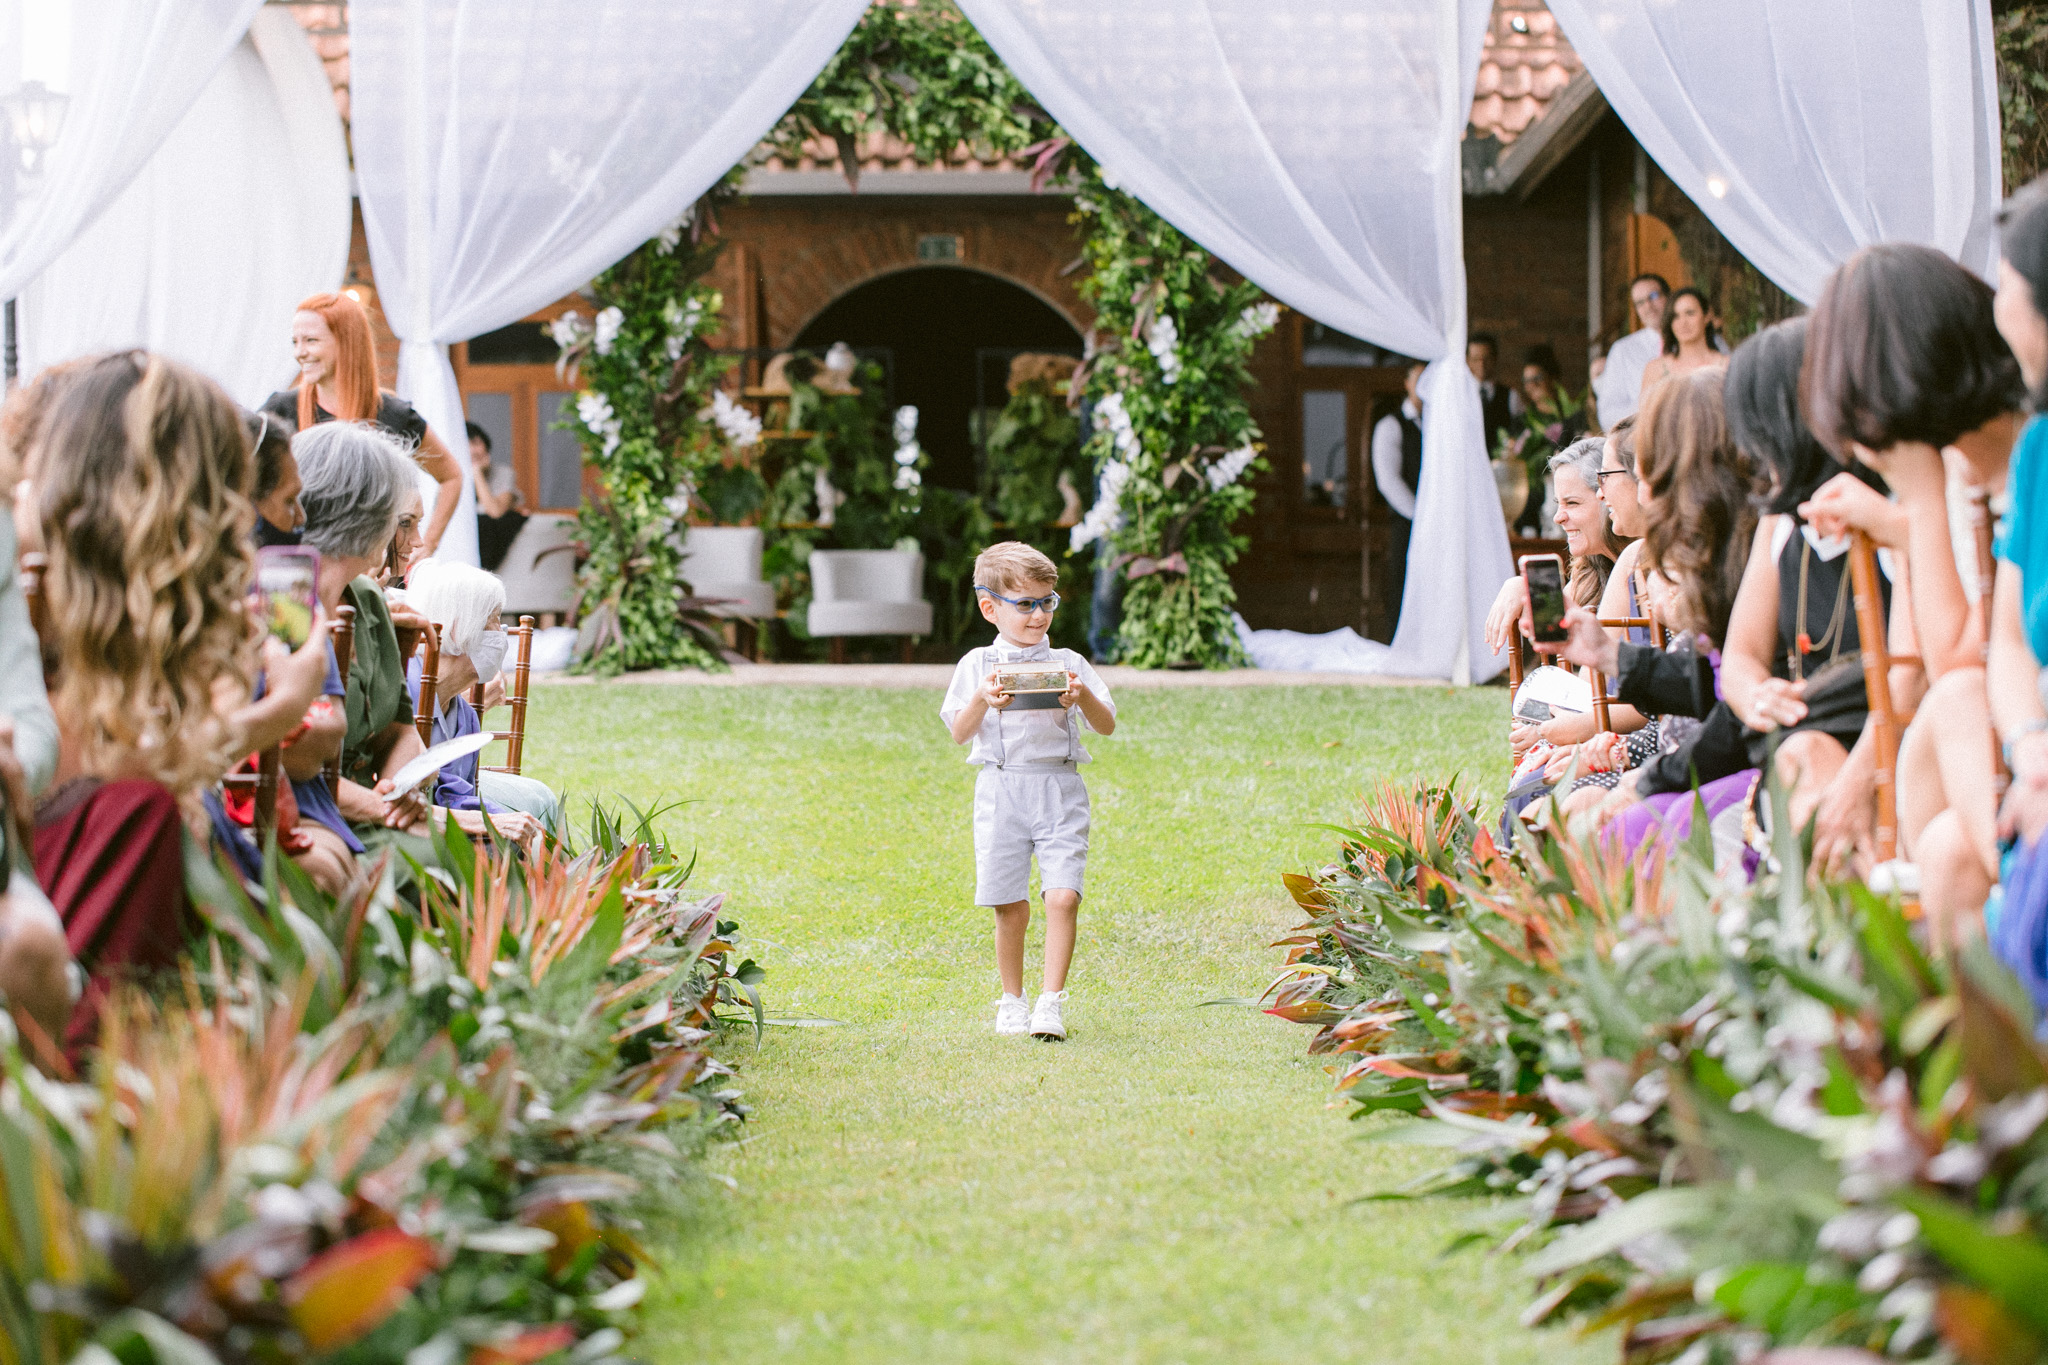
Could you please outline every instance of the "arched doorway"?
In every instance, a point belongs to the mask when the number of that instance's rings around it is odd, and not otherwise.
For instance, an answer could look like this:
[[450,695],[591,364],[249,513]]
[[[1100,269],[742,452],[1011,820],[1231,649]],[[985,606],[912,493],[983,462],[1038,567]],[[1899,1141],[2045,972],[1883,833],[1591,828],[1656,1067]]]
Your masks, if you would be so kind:
[[977,457],[969,422],[977,402],[996,410],[1007,400],[1005,385],[1010,359],[1021,350],[1081,354],[1081,335],[1063,315],[1032,292],[1003,278],[967,268],[935,266],[910,268],[873,279],[846,292],[818,313],[795,338],[794,347],[818,353],[841,341],[881,362],[887,372],[891,405],[914,404],[919,410],[919,439],[931,460],[929,479],[940,486],[971,491],[977,484]]

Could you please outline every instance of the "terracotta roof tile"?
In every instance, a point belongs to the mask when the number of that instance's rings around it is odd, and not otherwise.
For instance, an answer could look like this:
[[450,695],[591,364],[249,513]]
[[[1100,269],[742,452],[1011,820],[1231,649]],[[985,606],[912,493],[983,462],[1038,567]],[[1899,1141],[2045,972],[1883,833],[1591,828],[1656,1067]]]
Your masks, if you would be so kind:
[[1467,137],[1492,136],[1505,146],[1541,116],[1544,109],[1582,68],[1582,63],[1542,0],[1496,0],[1483,50]]
[[[1583,65],[1542,0],[1496,0],[1481,59],[1467,137],[1493,136],[1505,146],[1531,125]],[[348,6],[345,0],[268,0],[286,5],[308,32],[325,63],[344,122],[349,113]],[[877,133],[862,138],[856,151],[862,170],[917,169],[917,164],[902,141]],[[765,171],[837,169],[839,151],[830,141],[814,139],[794,161],[768,155],[760,165]],[[942,169],[963,174],[1029,169],[1011,157],[982,163],[964,146],[948,157]]]

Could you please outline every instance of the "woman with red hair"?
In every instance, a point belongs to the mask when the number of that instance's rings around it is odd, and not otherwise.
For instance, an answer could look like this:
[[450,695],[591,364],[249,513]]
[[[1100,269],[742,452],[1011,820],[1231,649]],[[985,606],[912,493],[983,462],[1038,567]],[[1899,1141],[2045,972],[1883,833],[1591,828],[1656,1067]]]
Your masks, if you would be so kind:
[[274,394],[264,402],[264,409],[295,422],[300,432],[334,419],[362,421],[383,429],[412,453],[414,459],[439,485],[423,537],[425,554],[433,555],[460,500],[463,475],[457,461],[408,402],[378,387],[375,349],[366,308],[352,294],[340,292],[316,294],[302,301],[293,321],[291,343],[301,374],[295,388]]

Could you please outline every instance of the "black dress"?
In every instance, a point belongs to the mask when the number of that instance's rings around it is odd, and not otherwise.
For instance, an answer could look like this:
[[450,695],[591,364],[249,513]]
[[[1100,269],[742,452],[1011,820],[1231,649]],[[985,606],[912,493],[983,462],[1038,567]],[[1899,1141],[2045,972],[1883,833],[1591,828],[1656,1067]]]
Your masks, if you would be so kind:
[[[391,393],[380,393],[377,413],[370,423],[400,442],[409,455],[417,451],[428,435],[428,426],[424,418],[405,400]],[[274,393],[262,403],[263,410],[297,423],[299,410],[299,390],[291,389]],[[316,400],[314,411],[314,425],[334,420],[334,415],[319,407]]]

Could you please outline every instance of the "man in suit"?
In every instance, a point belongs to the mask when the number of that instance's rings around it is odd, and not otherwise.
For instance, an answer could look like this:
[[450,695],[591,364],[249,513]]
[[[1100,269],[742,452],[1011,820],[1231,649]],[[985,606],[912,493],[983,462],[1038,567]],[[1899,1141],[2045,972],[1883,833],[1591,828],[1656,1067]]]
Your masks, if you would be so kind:
[[1496,450],[1504,433],[1510,436],[1519,429],[1519,406],[1514,390],[1493,381],[1492,374],[1498,355],[1498,342],[1493,334],[1482,332],[1473,334],[1468,340],[1467,353],[1468,367],[1478,383],[1482,405],[1482,429],[1489,456]]
[[1425,365],[1414,361],[1405,375],[1405,398],[1398,409],[1381,418],[1372,431],[1370,449],[1372,470],[1377,489],[1393,512],[1384,590],[1376,587],[1375,594],[1394,604],[1396,620],[1405,583],[1405,575],[1423,458],[1422,407],[1419,384]]

